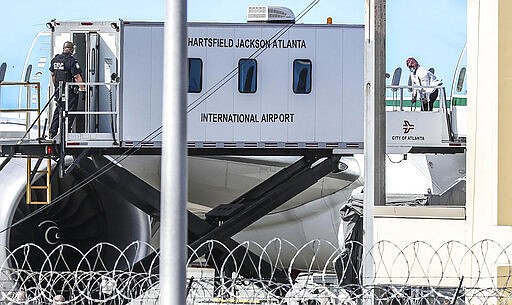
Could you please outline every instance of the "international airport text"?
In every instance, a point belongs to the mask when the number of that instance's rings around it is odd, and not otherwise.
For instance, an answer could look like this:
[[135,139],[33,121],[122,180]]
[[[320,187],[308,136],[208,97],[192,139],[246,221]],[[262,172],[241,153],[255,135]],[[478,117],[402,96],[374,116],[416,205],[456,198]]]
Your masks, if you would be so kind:
[[219,123],[264,123],[262,122],[271,123],[277,122],[284,123],[290,123],[294,121],[294,113],[265,113],[261,114],[249,113],[201,113],[200,118],[200,122]]

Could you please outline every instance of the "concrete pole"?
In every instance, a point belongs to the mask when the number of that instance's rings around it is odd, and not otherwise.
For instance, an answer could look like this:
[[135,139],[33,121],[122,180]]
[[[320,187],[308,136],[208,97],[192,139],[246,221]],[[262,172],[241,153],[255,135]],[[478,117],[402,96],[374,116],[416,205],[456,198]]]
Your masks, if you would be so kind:
[[[385,166],[386,132],[385,85],[385,62],[386,58],[385,45],[386,21],[386,9],[385,0],[366,0],[365,17],[365,114],[364,153],[365,157],[364,166],[365,183],[363,213],[363,253],[368,255],[373,245],[373,208],[375,204],[385,203]],[[367,286],[373,284],[374,275],[373,260],[370,254],[363,262],[363,284]]]
[[166,0],[166,15],[164,39],[164,62],[163,107],[162,111],[163,133],[162,161],[161,168],[161,215],[160,238],[160,304],[186,304],[186,234],[187,230],[186,211],[186,122],[186,48],[186,0]]

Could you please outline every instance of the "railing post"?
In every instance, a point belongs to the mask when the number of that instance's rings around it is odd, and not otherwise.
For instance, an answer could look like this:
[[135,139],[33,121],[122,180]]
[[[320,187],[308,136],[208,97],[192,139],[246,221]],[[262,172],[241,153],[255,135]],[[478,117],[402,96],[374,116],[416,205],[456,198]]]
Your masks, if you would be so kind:
[[[65,95],[62,94],[63,84],[61,81],[59,84],[59,100],[60,102],[58,106],[59,108],[60,144],[59,147],[59,177],[64,179],[65,173],[65,137],[66,127],[64,115],[64,108],[67,108],[67,101],[68,87],[66,84],[65,91],[66,91]],[[63,98],[65,102],[63,106],[62,104],[61,106]]]
[[400,87],[400,111],[403,111],[403,87]]
[[442,105],[444,113],[444,117],[446,121],[448,136],[450,142],[454,141],[454,137],[451,118],[452,118],[451,113],[448,112],[452,110],[451,106],[449,111],[447,108],[446,103],[446,91],[444,87],[440,86],[440,103],[444,104]]
[[42,135],[41,134],[41,117],[40,92],[40,83],[36,83],[37,93],[37,107],[38,129],[37,134],[38,134],[37,138],[40,139]]

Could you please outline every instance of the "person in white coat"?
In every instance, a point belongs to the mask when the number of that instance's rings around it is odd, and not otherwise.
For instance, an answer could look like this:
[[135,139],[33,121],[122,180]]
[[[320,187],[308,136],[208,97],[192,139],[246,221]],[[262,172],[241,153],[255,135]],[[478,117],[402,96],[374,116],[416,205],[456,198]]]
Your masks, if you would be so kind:
[[411,98],[411,102],[415,103],[418,98],[420,99],[421,103],[421,111],[433,111],[433,105],[438,96],[439,92],[438,88],[423,88],[430,86],[439,86],[443,83],[436,78],[434,74],[420,65],[416,59],[410,56],[406,61],[407,68],[409,69],[411,73],[410,78],[411,76],[412,85],[420,87],[422,88],[415,88]]

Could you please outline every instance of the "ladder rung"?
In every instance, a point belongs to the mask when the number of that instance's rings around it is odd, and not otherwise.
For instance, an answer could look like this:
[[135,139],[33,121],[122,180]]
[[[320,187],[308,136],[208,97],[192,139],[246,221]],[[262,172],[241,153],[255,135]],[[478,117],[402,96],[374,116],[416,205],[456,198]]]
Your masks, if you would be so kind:
[[29,188],[34,189],[48,189],[48,186],[32,186]]
[[[51,172],[51,159],[47,159],[47,167],[43,170],[39,170],[38,168],[34,168],[34,171],[32,171],[31,159],[30,156],[27,160],[27,164],[26,168],[27,172],[26,197],[27,200],[26,204],[44,205],[48,205],[51,201],[51,191],[50,182],[48,178]],[[47,174],[47,179],[45,179],[46,185],[31,185],[30,178],[36,173],[43,174]],[[46,191],[47,195],[46,201],[31,201],[32,197],[31,192],[35,190],[42,190]],[[39,168],[39,162],[43,160],[40,158],[37,164]]]

